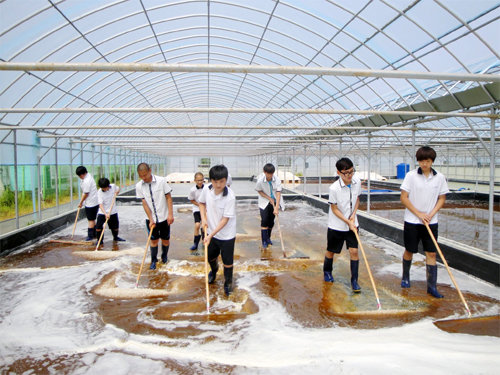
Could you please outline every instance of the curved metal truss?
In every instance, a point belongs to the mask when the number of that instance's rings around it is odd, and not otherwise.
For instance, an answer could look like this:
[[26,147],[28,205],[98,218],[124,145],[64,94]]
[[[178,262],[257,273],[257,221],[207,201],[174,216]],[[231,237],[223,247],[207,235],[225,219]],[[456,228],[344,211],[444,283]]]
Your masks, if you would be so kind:
[[438,0],[288,1],[255,0],[221,1],[171,1],[149,0],[123,1],[59,1],[31,0],[28,8],[13,0],[1,1],[0,61],[0,140],[12,129],[39,131],[40,137],[69,138],[73,141],[167,155],[252,155],[289,149],[301,144],[316,147],[321,143],[334,147],[341,142],[365,148],[369,137],[372,147],[388,148],[419,143],[482,145],[486,150],[497,135],[495,125],[500,97],[499,53],[500,9],[498,1],[459,2]]

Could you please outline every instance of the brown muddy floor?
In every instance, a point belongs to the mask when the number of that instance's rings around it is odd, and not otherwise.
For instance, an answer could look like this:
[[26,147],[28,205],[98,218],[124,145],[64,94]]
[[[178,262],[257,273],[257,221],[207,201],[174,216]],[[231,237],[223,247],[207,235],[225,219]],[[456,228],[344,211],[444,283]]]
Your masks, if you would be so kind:
[[[97,274],[90,298],[103,323],[114,326],[130,335],[157,335],[165,338],[162,345],[176,347],[184,345],[190,340],[205,343],[221,339],[210,332],[214,324],[229,335],[238,333],[247,318],[266,306],[255,301],[263,296],[278,302],[294,322],[304,327],[348,327],[354,329],[375,329],[400,326],[424,319],[439,320],[466,314],[457,292],[448,284],[438,283],[438,289],[446,298],[437,300],[426,294],[426,282],[420,277],[413,280],[411,289],[400,289],[400,273],[391,271],[400,267],[400,254],[384,251],[388,244],[361,232],[361,237],[376,284],[383,310],[377,312],[377,302],[362,259],[360,263],[361,294],[353,294],[350,287],[349,258],[346,250],[334,259],[335,284],[325,283],[322,279],[322,266],[326,241],[327,215],[302,203],[289,204],[287,210],[279,215],[286,255],[305,254],[310,259],[283,259],[277,226],[273,232],[273,245],[267,252],[261,252],[258,209],[254,203],[242,201],[238,204],[237,236],[234,275],[236,289],[231,297],[225,297],[222,290],[223,276],[221,266],[215,284],[209,286],[211,311],[206,313],[203,251],[191,252],[193,220],[191,211],[185,207],[176,207],[175,221],[172,226],[169,262],[155,271],[149,270],[149,252],[139,283],[139,289],[168,291],[167,297],[129,298],[126,291],[134,288],[144,252],[147,236],[141,224],[143,214],[141,206],[119,208],[122,237],[128,241],[114,244],[108,231],[105,236],[104,245],[99,252],[104,259],[92,260],[93,246],[42,243],[27,251],[0,259],[0,282],[5,278],[24,278],[23,273],[5,272],[14,269],[23,270],[74,267],[76,272],[84,262],[101,262],[122,256],[131,258],[126,264],[105,274]],[[45,373],[58,368],[65,372],[78,367],[83,358],[81,354],[64,355],[56,359],[35,360],[29,357],[13,362],[3,370],[17,373],[31,369],[37,373]],[[474,317],[498,310],[499,300],[483,294],[463,291]],[[488,322],[479,322],[467,333],[500,336],[500,323],[498,316]],[[165,368],[180,373],[189,373],[189,367],[166,359]],[[237,287],[246,274],[259,279],[249,287]],[[95,290],[100,287],[114,290],[116,298],[101,297]],[[212,371],[231,373],[233,366],[213,365]],[[86,223],[80,221],[75,239],[82,240]],[[413,263],[412,272],[421,273],[425,266],[421,260]],[[134,221],[128,220],[125,215],[134,215]],[[441,281],[446,270],[440,268]],[[453,329],[460,331],[460,321]],[[203,322],[212,323],[208,330]]]

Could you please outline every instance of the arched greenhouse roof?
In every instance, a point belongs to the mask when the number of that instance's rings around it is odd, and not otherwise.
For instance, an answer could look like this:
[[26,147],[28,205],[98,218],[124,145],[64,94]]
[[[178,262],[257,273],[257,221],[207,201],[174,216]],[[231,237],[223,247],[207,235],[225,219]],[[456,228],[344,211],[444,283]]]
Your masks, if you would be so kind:
[[488,147],[495,124],[500,97],[500,43],[499,2],[487,0],[469,1],[444,0],[240,1],[167,1],[161,0],[100,1],[94,0],[54,1],[34,0],[24,1],[8,0],[0,3],[0,130],[37,130],[42,138],[70,139],[74,143],[95,144],[167,155],[255,155],[268,152],[285,152],[296,145],[349,144],[362,148],[368,143],[380,148],[403,147],[416,143]]

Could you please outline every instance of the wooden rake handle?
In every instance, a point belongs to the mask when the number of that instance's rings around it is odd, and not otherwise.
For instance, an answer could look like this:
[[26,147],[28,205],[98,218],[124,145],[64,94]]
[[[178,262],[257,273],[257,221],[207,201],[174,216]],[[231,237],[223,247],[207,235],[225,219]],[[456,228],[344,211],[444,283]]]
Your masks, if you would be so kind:
[[154,230],[150,228],[149,236],[147,241],[143,257],[139,272],[137,278],[135,288],[137,288],[142,271],[144,265],[145,259],[150,242],[153,231]]
[[[206,304],[207,312],[209,315],[210,311],[210,302],[208,278],[208,244],[204,242],[204,253],[205,273],[205,279],[206,299]],[[205,233],[205,239],[207,235],[207,227],[206,225],[203,229]]]
[[[99,246],[101,243],[107,223],[109,219],[110,218],[106,218],[105,222],[104,222],[102,231],[98,241],[96,245],[95,251],[97,251]],[[114,197],[112,203],[109,210],[108,215],[110,215],[112,210],[115,203],[117,194],[115,192]]]
[[[276,215],[276,220],[278,228],[278,232],[280,237],[280,241],[283,254],[283,257],[286,258],[286,253],[283,238],[281,229],[279,219],[279,215]],[[275,205],[273,202],[273,210],[275,209]]]
[[78,208],[75,219],[74,224],[72,231],[71,239],[73,239],[76,227],[77,222],[79,217],[79,213],[81,209],[81,208],[79,205]]
[[381,310],[381,305],[375,283],[369,266],[368,260],[367,260],[363,246],[359,236],[356,229],[354,233],[358,242],[366,267],[375,295],[377,300],[377,304],[378,310]]
[[425,221],[424,224],[439,254],[454,285],[458,293],[460,298],[466,309],[469,317],[471,317],[471,313],[467,303],[460,289],[457,284],[455,279],[451,272],[451,270],[433,234],[429,226]]

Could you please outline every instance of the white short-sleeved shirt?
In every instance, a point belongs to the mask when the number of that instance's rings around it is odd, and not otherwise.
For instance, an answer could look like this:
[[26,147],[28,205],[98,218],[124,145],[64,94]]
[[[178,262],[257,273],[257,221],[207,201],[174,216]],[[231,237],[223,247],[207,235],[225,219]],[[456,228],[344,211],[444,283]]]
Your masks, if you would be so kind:
[[94,207],[98,205],[96,184],[93,178],[90,173],[87,173],[84,179],[80,181],[81,190],[82,194],[83,194],[87,193],[88,195],[85,201],[84,200],[85,207]]
[[[276,193],[282,191],[282,187],[280,179],[275,175],[273,175],[271,181],[267,181],[264,173],[258,176],[255,188],[256,191],[261,191],[271,197],[271,185],[272,187],[274,197],[276,197]],[[259,193],[258,198],[258,205],[260,209],[265,209],[269,203],[270,204],[269,200],[263,197]],[[283,197],[281,197],[279,204],[282,209],[284,209]],[[271,182],[271,184],[268,183]]]
[[[409,200],[417,210],[421,212],[430,213],[434,208],[440,195],[447,194],[449,191],[446,178],[443,174],[432,169],[427,178],[423,173],[420,168],[418,168],[407,173],[400,188],[408,193]],[[404,217],[404,221],[409,223],[418,224],[422,224],[421,220],[408,209],[406,207]],[[430,224],[438,223],[438,214],[436,213],[431,220]]]
[[199,198],[199,202],[206,204],[206,208],[208,225],[208,232],[212,233],[224,217],[230,218],[226,224],[219,232],[215,234],[214,238],[221,240],[229,240],[236,237],[236,201],[234,193],[230,188],[226,187],[223,192],[217,195],[215,193],[212,184],[205,185]]
[[[329,204],[335,204],[347,220],[350,217],[355,207],[358,198],[361,193],[361,181],[357,176],[353,176],[350,186],[345,185],[341,177],[329,187]],[[334,214],[330,205],[329,209],[328,224],[329,228],[340,231],[348,231],[350,230],[348,225]],[[355,227],[359,226],[356,214],[355,221]]]
[[159,223],[165,221],[168,216],[168,207],[165,195],[171,192],[172,190],[168,184],[166,178],[154,175],[153,174],[151,183],[146,183],[141,180],[136,185],[136,194],[137,198],[145,200],[152,213],[152,217],[155,223]]
[[[114,184],[110,184],[110,188],[106,191],[99,189],[97,193],[98,200],[98,204],[100,205],[102,204],[106,212],[103,212],[100,207],[98,213],[99,214],[104,215],[109,212],[110,208],[112,204],[115,193],[118,191],[118,187]],[[114,204],[110,214],[112,215],[117,213],[117,211],[116,204]]]
[[[199,198],[202,192],[204,185],[200,188],[196,185],[194,185],[190,190],[188,196],[189,201],[193,200],[197,202],[199,202]],[[196,205],[192,204],[192,211],[195,212],[199,212],[199,207]]]

